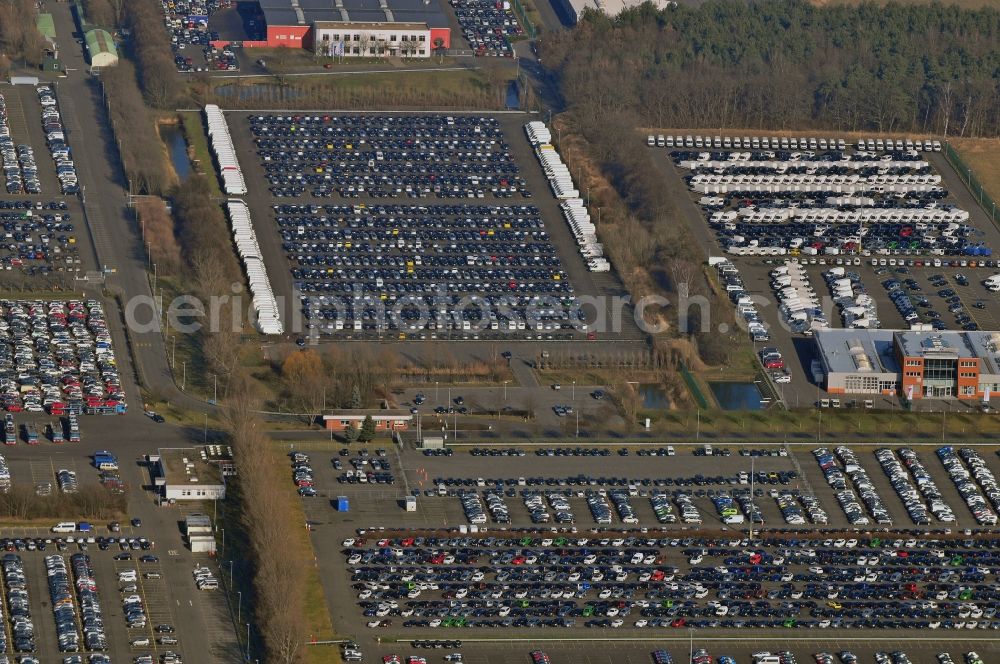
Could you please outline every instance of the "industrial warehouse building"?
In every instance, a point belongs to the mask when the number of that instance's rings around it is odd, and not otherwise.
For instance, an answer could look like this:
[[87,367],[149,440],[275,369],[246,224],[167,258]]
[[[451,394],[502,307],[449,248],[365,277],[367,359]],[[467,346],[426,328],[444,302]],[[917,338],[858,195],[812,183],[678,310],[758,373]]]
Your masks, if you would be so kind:
[[243,46],[291,47],[309,49],[322,56],[339,57],[430,57],[436,48],[451,48],[449,23],[437,0],[305,0],[260,0],[259,4],[266,24],[266,40],[262,42],[243,42]]
[[163,501],[172,502],[180,500],[224,500],[226,493],[225,475],[233,473],[226,471],[226,462],[231,466],[231,457],[227,460],[211,457],[206,452],[206,448],[192,448],[161,448],[156,455],[149,455],[149,462],[153,470],[154,484]]
[[849,394],[896,395],[910,400],[948,398],[986,402],[1000,398],[1000,332],[973,331],[969,332],[945,331],[871,330],[836,329],[817,331],[814,336],[826,391],[832,395]]

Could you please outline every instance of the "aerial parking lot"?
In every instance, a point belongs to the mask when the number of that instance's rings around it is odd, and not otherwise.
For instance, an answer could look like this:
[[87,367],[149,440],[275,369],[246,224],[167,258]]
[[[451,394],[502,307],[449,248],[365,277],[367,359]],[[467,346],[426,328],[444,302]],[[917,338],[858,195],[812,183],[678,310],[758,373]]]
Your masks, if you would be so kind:
[[992,276],[1000,266],[991,254],[1000,241],[998,231],[974,201],[941,152],[940,142],[915,140],[650,135],[646,142],[687,184],[690,204],[705,225],[696,231],[713,260],[724,288],[729,292],[754,341],[774,344],[788,360],[786,378],[799,382],[810,375],[810,345],[795,342],[825,328],[959,330],[990,330],[1000,325],[1000,302]]
[[[355,601],[333,603],[334,620],[365,655],[439,658],[461,652],[461,661],[494,662],[501,654],[542,648],[551,658],[647,662],[660,647],[677,662],[687,662],[689,647],[751,663],[753,653],[787,651],[780,662],[943,662],[937,654],[950,652],[956,664],[970,651],[993,652],[993,631],[1000,628],[1000,600],[993,591],[995,533],[979,529],[993,522],[1000,497],[992,470],[999,463],[996,449],[922,446],[907,448],[738,448],[650,446],[646,447],[468,447],[440,450],[347,447],[298,454],[293,479],[300,489],[329,592],[350,586]],[[921,637],[906,648],[903,639]]]
[[348,115],[228,115],[227,120],[247,183],[247,203],[275,293],[293,293],[296,310],[285,313],[301,320],[305,332],[342,338],[455,339],[515,338],[551,340],[596,339],[578,296],[614,292],[614,276],[589,273],[525,135],[521,116],[368,114]]

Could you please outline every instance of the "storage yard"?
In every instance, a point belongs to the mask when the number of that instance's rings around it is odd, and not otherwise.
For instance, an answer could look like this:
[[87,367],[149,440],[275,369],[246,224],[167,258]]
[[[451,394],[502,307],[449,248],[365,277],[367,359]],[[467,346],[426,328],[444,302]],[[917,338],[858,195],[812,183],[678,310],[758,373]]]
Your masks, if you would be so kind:
[[[312,489],[302,494],[328,595],[349,585],[357,600],[331,604],[338,625],[352,625],[349,632],[364,656],[421,656],[421,641],[459,641],[461,646],[445,645],[444,653],[461,652],[465,661],[494,662],[501,645],[593,661],[645,661],[660,646],[678,662],[686,661],[688,644],[747,663],[752,652],[788,650],[803,663],[823,654],[854,653],[864,662],[874,662],[876,651],[903,651],[914,664],[930,663],[949,650],[957,663],[970,649],[992,654],[997,605],[991,589],[993,533],[978,528],[993,522],[1000,497],[992,471],[999,464],[996,447],[961,448],[926,445],[899,449],[797,446],[786,448],[650,447],[501,447],[436,450],[335,448],[296,453],[295,481]],[[899,647],[916,634],[912,647]]]
[[671,171],[684,179],[689,189],[689,205],[696,207],[706,226],[699,233],[724,288],[754,342],[773,345],[783,357],[785,370],[770,377],[824,385],[815,368],[820,359],[812,344],[798,342],[826,329],[945,331],[995,330],[1000,306],[993,278],[1000,266],[991,256],[1000,234],[971,197],[941,154],[941,142],[918,140],[664,135],[649,135],[646,145],[668,158]]
[[[242,256],[261,257],[275,295],[293,294],[298,308],[281,312],[283,328],[299,327],[304,333],[355,339],[474,339],[507,338],[560,340],[605,338],[585,320],[578,296],[612,294],[616,283],[580,197],[544,126],[522,123],[514,116],[369,114],[340,116],[228,115],[228,130],[210,107],[209,127],[227,192],[243,195],[257,240]],[[635,334],[634,327],[626,323],[622,334]]]

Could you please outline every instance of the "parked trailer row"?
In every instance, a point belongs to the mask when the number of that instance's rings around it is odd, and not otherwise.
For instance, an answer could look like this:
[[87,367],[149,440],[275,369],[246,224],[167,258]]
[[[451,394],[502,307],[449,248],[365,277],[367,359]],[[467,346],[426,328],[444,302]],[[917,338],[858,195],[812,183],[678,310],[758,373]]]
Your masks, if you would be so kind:
[[205,113],[208,133],[212,149],[218,163],[218,167],[224,190],[227,195],[243,195],[247,193],[246,183],[236,155],[235,148],[224,115],[218,106],[210,104],[205,106]]
[[[690,136],[665,136],[661,134],[647,136],[647,145],[656,147],[679,148],[683,147],[694,148],[776,149],[845,150],[848,143],[843,139],[811,137],[770,137]],[[922,152],[941,152],[942,144],[935,140],[889,139],[859,139],[856,145],[858,150],[914,150]]]
[[610,264],[604,256],[603,247],[597,240],[596,229],[590,220],[589,214],[572,179],[569,169],[563,162],[555,147],[551,145],[551,133],[542,121],[535,121],[525,124],[525,132],[548,179],[554,195],[564,201],[560,206],[590,271],[595,272],[610,272]]
[[263,334],[282,334],[284,329],[280,319],[277,302],[268,277],[265,265],[250,217],[249,207],[241,199],[228,199],[227,206],[236,246],[245,267],[257,317],[257,325]]

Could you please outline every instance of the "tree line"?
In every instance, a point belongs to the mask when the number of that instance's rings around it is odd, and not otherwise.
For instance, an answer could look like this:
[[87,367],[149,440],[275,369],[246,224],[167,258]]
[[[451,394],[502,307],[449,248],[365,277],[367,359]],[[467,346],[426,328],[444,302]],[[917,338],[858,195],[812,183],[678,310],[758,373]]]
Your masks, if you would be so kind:
[[239,524],[247,536],[249,551],[245,552],[253,570],[251,607],[265,650],[264,661],[287,664],[297,661],[307,636],[303,610],[303,599],[306,589],[306,576],[301,562],[307,558],[298,532],[303,526],[290,501],[298,498],[292,493],[286,474],[276,471],[276,455],[262,423],[253,412],[257,409],[256,401],[249,393],[234,389],[224,408],[238,475]]
[[170,40],[164,25],[164,14],[159,0],[131,0],[124,5],[122,16],[123,26],[129,30],[128,49],[137,66],[138,79],[147,103],[155,108],[172,109],[186,94],[186,87],[180,76],[174,63]]
[[324,409],[343,408],[357,409],[376,406],[381,400],[391,400],[393,391],[400,383],[430,385],[436,380],[446,383],[458,381],[484,381],[495,382],[501,378],[506,362],[499,357],[462,362],[446,351],[435,356],[433,365],[420,364],[391,350],[376,351],[361,343],[349,348],[325,343],[322,347],[292,350],[273,360],[272,368],[281,387],[280,398],[285,406],[299,413],[318,414]]
[[3,0],[0,4],[0,68],[5,72],[12,62],[20,60],[32,65],[39,65],[42,61],[45,45],[44,39],[36,28],[36,14],[35,3],[31,0]]
[[121,159],[133,193],[162,194],[168,188],[170,180],[163,149],[152,114],[144,102],[136,77],[136,69],[129,60],[122,58],[116,66],[103,68],[100,78],[107,104],[109,119],[119,145]]
[[545,37],[543,62],[557,74],[559,92],[571,109],[607,117],[622,111],[634,111],[643,125],[653,127],[796,129],[811,128],[850,131],[914,132],[964,136],[997,136],[1000,132],[1000,10],[989,8],[969,10],[954,5],[903,3],[816,6],[804,0],[709,0],[697,6],[680,5],[658,10],[648,3],[612,18],[588,10],[574,30]]
[[102,486],[83,486],[77,493],[69,494],[60,492],[45,496],[38,496],[32,487],[15,485],[8,491],[0,494],[0,517],[22,520],[53,518],[58,519],[75,518],[97,520],[109,520],[123,517],[127,511],[127,500],[125,494],[117,494]]

